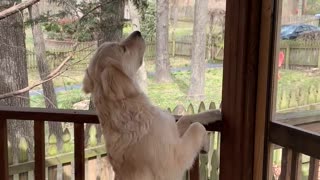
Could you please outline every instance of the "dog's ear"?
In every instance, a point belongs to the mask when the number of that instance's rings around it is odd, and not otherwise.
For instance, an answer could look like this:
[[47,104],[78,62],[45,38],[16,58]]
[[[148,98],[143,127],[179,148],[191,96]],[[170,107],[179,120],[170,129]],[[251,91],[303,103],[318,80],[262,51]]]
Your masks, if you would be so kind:
[[82,89],[87,95],[87,93],[91,93],[93,89],[93,83],[89,76],[88,71],[89,70],[86,70],[85,75],[83,81],[83,85]]
[[101,80],[103,91],[104,94],[108,97],[115,100],[123,99],[137,95],[139,93],[137,87],[135,86],[133,81],[122,71],[121,67],[118,66],[114,64],[108,64],[104,69],[101,74]]

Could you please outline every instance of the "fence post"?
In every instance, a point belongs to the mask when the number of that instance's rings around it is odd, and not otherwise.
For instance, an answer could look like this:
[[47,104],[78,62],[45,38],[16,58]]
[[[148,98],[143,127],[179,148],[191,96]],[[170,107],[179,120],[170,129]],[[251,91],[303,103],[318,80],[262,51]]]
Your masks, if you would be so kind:
[[[208,170],[207,166],[208,160],[208,153],[200,153],[198,158],[200,159],[197,159],[200,164],[200,166],[198,165],[200,176],[200,180],[206,180],[208,177]],[[206,111],[206,108],[204,102],[202,101],[199,106],[198,113],[200,113]],[[208,138],[210,138],[209,136]]]
[[[58,154],[57,141],[56,136],[53,134],[52,133],[49,137],[49,141],[48,154],[50,156],[54,156]],[[54,166],[48,167],[48,178],[49,180],[53,179],[57,179],[57,167],[56,165]]]
[[176,46],[176,40],[174,30],[172,33],[172,56],[174,59],[175,56],[176,47],[175,49]]
[[[98,165],[97,164],[97,156],[93,156],[95,157],[88,158],[87,165],[88,165],[87,167],[86,176],[88,176],[88,179],[97,179],[97,176],[96,169]],[[98,144],[97,141],[97,131],[96,126],[92,125],[91,124],[89,131],[89,135],[87,147],[94,147]],[[90,124],[86,124],[87,126]]]
[[[12,142],[8,141],[8,163],[9,167],[11,165],[13,165],[13,152],[11,151],[13,151],[12,147],[13,148],[11,143]],[[15,177],[12,175],[10,175],[9,178],[11,180]]]
[[285,63],[285,69],[289,69],[290,65],[290,47],[288,44],[286,48]]
[[[319,49],[318,58],[318,66],[316,67],[320,68],[320,51]],[[319,19],[319,21],[320,21],[320,20]]]
[[[28,161],[28,147],[29,149],[27,141],[24,137],[21,137],[20,140],[18,148],[19,148],[19,155],[18,159],[19,163],[24,163]],[[24,172],[19,174],[19,179],[22,180],[28,180],[28,172]]]
[[[69,128],[66,128],[63,133],[62,140],[63,138],[63,144],[62,148],[64,153],[68,153],[73,151],[73,143],[71,141],[71,135],[68,129]],[[66,163],[62,164],[62,168],[63,174],[62,173],[63,180],[71,180],[72,174],[72,167],[71,162]]]

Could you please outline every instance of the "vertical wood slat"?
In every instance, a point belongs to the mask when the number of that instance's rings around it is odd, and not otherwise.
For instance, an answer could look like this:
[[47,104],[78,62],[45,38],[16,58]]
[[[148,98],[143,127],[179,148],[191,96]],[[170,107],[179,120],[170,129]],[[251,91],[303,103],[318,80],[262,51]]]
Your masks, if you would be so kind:
[[35,151],[35,160],[34,175],[35,179],[44,180],[45,178],[45,136],[44,121],[37,121],[35,122],[34,123],[34,129]]
[[199,167],[199,155],[198,155],[194,162],[194,163],[191,169],[190,168],[189,176],[190,180],[199,180],[200,176]]
[[284,148],[282,151],[281,170],[281,174],[279,179],[284,180],[300,180],[301,178],[301,154],[295,151],[289,150],[291,149]]
[[319,160],[318,160],[314,158],[310,157],[309,173],[308,180],[318,180],[319,168]]
[[290,177],[292,177],[289,179],[294,180],[300,180],[301,178],[301,154],[295,151],[292,152],[292,158],[291,156],[292,161],[291,166],[291,173]]
[[290,180],[291,170],[290,164],[291,164],[292,151],[286,148],[283,148],[282,151],[281,168],[281,172],[280,177],[279,179],[284,180]]
[[0,173],[2,178],[4,178],[4,180],[6,180],[9,178],[8,167],[8,148],[7,131],[7,120],[5,119],[0,118]]
[[85,178],[85,153],[84,148],[85,150],[84,139],[84,124],[82,123],[74,123],[74,132],[75,142],[74,140],[75,145],[74,152],[75,170],[75,179],[78,180],[84,180]]

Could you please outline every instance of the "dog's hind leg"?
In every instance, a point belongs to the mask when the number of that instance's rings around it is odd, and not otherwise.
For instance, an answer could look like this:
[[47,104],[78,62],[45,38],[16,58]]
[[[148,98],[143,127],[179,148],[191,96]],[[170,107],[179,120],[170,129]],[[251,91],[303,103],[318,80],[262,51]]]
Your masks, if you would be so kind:
[[196,156],[200,151],[201,149],[207,142],[205,142],[207,137],[206,131],[205,127],[201,124],[197,122],[196,123],[192,123],[182,136],[181,139],[180,143],[177,144],[176,153],[177,162],[179,163],[179,167],[183,167],[187,169],[191,168],[192,165]]

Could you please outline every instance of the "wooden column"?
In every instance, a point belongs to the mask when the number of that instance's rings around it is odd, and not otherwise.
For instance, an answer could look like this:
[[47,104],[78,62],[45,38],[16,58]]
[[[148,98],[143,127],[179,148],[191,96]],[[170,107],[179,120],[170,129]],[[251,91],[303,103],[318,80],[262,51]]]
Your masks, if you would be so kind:
[[220,179],[223,180],[253,180],[254,158],[254,150],[256,117],[257,91],[259,55],[260,45],[260,34],[261,16],[262,0],[227,0],[226,5],[226,21],[225,44],[223,67],[223,90],[222,103],[223,127],[221,135],[221,152]]
[[34,131],[35,149],[35,158],[34,177],[35,179],[44,180],[45,178],[45,132],[44,121],[35,121],[34,124]]
[[8,151],[7,128],[7,120],[2,118],[0,118],[0,170],[1,178],[4,178],[2,179],[6,180],[9,178],[8,169]]
[[82,123],[74,123],[74,127],[75,147],[74,149],[75,153],[74,157],[75,165],[75,179],[78,180],[84,180],[85,178],[85,154],[84,135],[84,124]]

